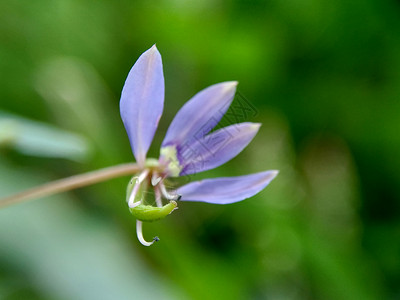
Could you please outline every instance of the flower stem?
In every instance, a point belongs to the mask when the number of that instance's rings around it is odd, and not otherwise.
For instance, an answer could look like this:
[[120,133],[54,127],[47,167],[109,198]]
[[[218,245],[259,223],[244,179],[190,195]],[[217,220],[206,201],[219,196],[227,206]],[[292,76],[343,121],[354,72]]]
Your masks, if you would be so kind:
[[114,178],[129,175],[131,175],[140,171],[140,167],[134,163],[126,163],[124,164],[116,165],[98,170],[61,179],[38,186],[16,194],[0,199],[0,208],[37,198],[47,196],[94,184]]

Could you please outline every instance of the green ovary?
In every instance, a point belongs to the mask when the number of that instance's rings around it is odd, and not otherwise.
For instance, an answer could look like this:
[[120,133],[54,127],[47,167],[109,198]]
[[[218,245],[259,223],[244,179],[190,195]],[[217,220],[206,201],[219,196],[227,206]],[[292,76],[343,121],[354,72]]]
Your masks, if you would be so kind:
[[162,207],[156,207],[149,205],[145,205],[141,204],[133,208],[129,208],[133,216],[137,219],[141,221],[151,222],[154,221],[159,220],[164,218],[173,211],[177,207],[177,203],[174,201],[170,201],[170,202]]

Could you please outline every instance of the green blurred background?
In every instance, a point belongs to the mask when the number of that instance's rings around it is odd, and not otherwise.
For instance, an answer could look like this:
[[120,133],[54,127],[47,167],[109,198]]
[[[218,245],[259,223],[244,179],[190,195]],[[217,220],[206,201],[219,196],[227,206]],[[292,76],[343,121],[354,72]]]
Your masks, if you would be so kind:
[[119,96],[128,71],[141,53],[156,43],[163,57],[166,86],[166,99],[163,116],[149,155],[155,157],[169,123],[179,108],[194,94],[207,86],[221,81],[238,80],[240,93],[256,110],[239,121],[263,122],[259,134],[246,150],[226,165],[196,177],[240,175],[269,169],[280,169],[280,174],[269,187],[251,199],[227,206],[196,203],[182,203],[179,210],[164,220],[144,226],[145,237],[160,236],[161,241],[152,247],[144,247],[136,240],[135,223],[125,204],[125,188],[128,176],[71,192],[6,208],[0,211],[0,299],[400,299],[400,90],[400,2],[392,0],[356,0],[184,1],[4,0],[0,4],[0,195],[6,195],[59,178],[133,160],[127,137],[119,115]]

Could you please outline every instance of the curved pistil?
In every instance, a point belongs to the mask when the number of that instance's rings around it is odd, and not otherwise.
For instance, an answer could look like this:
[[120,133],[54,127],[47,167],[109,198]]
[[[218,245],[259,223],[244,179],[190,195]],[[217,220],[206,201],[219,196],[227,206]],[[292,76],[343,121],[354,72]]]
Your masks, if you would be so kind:
[[137,220],[136,225],[137,237],[141,244],[145,246],[150,246],[155,242],[159,241],[159,238],[157,236],[153,238],[153,240],[152,242],[148,242],[144,239],[142,229],[142,221]]

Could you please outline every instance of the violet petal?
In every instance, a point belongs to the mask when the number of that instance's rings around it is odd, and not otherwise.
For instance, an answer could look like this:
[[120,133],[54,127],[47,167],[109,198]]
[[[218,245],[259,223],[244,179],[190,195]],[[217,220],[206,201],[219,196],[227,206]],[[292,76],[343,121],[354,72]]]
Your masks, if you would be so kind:
[[134,156],[139,164],[143,165],[145,161],[147,152],[150,146],[162,114],[164,102],[164,80],[161,56],[155,45],[140,56],[130,71],[123,88],[120,103],[120,109],[121,117],[125,126]]
[[227,204],[237,202],[253,196],[263,189],[275,178],[278,173],[276,170],[262,172],[243,176],[207,179],[190,183],[177,189],[176,193],[182,196],[181,200],[185,201],[204,202],[216,204]]
[[257,133],[261,124],[247,122],[245,123],[235,124],[218,130],[195,141],[191,144],[181,148],[178,156],[183,166],[183,168],[180,175],[186,175],[196,173],[215,168],[227,162],[236,156],[247,146]]
[[169,127],[161,147],[164,147],[170,145],[174,145],[178,146],[195,139],[201,138],[215,127],[227,110],[231,103],[235,94],[237,82],[235,80],[230,82],[225,82],[213,85],[199,92],[180,109],[171,123]]

